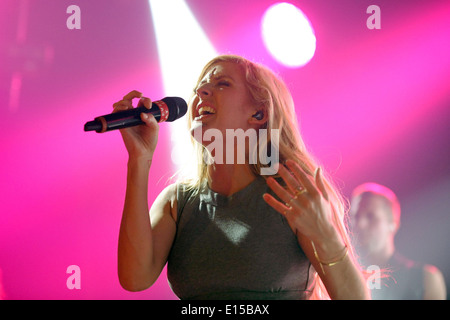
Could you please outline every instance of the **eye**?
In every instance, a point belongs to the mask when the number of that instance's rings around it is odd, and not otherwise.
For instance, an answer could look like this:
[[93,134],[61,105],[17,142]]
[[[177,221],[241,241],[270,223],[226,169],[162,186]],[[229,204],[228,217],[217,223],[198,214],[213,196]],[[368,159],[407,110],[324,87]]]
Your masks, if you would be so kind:
[[230,85],[230,83],[228,81],[222,80],[218,82],[218,86],[222,86],[229,87]]

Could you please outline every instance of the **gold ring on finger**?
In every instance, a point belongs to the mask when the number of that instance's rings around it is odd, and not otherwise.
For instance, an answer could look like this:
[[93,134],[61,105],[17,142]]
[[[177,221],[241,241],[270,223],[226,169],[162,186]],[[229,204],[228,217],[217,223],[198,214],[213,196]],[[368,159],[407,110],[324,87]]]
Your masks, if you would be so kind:
[[291,198],[289,202],[289,207],[291,207],[291,205],[292,201],[297,200],[297,196],[295,196]]

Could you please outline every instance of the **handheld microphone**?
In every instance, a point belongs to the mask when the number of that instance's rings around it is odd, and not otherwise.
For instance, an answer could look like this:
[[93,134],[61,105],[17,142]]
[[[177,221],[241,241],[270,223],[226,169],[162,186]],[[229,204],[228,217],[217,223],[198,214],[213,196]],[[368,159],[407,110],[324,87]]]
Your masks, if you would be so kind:
[[95,131],[98,133],[102,133],[108,131],[130,127],[138,125],[144,124],[140,117],[140,113],[151,113],[159,123],[164,121],[171,122],[184,116],[187,111],[187,104],[185,100],[179,97],[167,97],[161,100],[153,102],[151,109],[147,109],[146,107],[142,106],[136,108],[96,117],[93,121],[87,122],[84,126],[84,131]]

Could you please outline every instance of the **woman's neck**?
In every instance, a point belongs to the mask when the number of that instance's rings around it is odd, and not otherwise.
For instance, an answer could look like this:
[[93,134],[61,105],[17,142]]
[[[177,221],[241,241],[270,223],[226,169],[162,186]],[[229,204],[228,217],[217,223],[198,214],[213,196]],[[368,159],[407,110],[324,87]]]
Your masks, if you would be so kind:
[[256,179],[256,177],[248,165],[244,164],[240,165],[232,164],[217,164],[208,166],[208,171],[210,179],[208,182],[209,186],[213,191],[221,194],[227,196],[229,196],[241,190],[247,186]]

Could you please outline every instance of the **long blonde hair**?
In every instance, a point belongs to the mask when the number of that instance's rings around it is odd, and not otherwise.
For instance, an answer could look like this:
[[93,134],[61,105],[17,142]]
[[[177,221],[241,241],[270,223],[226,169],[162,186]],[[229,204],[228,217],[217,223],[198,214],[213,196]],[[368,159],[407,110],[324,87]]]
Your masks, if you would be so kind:
[[[301,136],[293,100],[289,90],[283,81],[268,68],[236,55],[222,55],[213,59],[205,65],[200,75],[197,86],[214,64],[222,62],[231,62],[240,65],[244,70],[247,87],[255,106],[264,111],[269,116],[264,127],[267,131],[267,144],[270,144],[272,129],[278,129],[279,135],[278,151],[280,163],[285,163],[286,160],[290,159],[298,163],[305,172],[312,178],[319,165],[313,156],[309,153]],[[351,257],[356,261],[348,233],[346,221],[347,203],[324,171],[324,182],[333,211],[334,222],[347,246]],[[198,189],[208,178],[207,165],[203,159],[207,148],[195,140],[191,138],[197,158],[197,174],[187,182],[191,188]],[[329,299],[328,294],[322,282],[316,273],[316,279],[314,289],[309,298],[313,299]],[[251,167],[253,172],[256,176],[261,175],[260,170],[263,165],[259,161]],[[193,113],[188,111],[188,127],[191,127]],[[189,108],[193,108],[191,102]]]

